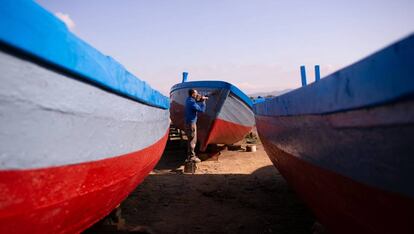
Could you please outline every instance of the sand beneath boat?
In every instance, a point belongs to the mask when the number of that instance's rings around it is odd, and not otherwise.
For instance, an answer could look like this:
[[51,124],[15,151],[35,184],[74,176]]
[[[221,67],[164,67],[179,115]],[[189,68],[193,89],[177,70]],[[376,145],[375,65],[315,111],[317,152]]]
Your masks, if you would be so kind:
[[[260,143],[257,143],[257,152],[251,152],[222,150],[220,153],[199,164],[195,174],[184,174],[183,169],[185,142],[177,140],[169,142],[162,158],[154,170],[138,188],[121,204],[122,216],[125,220],[124,228],[131,230],[135,228],[142,231],[152,233],[312,233],[312,226],[315,220],[309,210],[291,189],[269,160]],[[88,231],[95,233],[117,233],[113,230],[98,224]]]

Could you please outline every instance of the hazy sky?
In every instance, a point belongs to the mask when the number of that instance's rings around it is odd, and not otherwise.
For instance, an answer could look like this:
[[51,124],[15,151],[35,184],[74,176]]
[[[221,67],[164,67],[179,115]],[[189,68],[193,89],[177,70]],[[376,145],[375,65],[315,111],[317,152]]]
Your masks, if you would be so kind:
[[247,93],[300,87],[300,76],[299,67],[303,64],[307,66],[308,81],[314,79],[313,68],[314,64],[320,64],[322,77],[338,69],[348,65],[397,40],[414,32],[414,0],[362,0],[326,1],[314,0],[310,1],[254,0],[247,1],[205,0],[80,0],[38,0],[41,5],[65,20],[75,34],[104,53],[113,57],[121,63],[130,71],[167,95],[171,86],[181,80],[181,72],[188,71],[190,80],[225,80],[236,85]]

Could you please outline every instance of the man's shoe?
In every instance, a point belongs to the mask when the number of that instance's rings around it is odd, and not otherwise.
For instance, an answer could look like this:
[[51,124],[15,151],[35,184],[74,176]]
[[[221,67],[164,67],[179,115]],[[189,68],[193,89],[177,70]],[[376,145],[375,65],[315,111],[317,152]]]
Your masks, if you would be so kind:
[[194,156],[189,159],[196,163],[200,163],[201,161],[201,159],[196,156]]

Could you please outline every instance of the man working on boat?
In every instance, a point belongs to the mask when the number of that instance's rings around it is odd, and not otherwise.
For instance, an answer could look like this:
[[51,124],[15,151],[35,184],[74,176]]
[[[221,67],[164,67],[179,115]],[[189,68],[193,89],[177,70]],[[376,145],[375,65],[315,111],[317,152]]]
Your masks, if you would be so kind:
[[202,161],[196,156],[195,152],[195,148],[197,140],[197,128],[196,124],[197,120],[197,112],[205,112],[206,108],[206,100],[209,98],[198,94],[197,90],[191,88],[188,92],[189,95],[186,100],[185,109],[185,117],[186,129],[185,129],[188,140],[187,147],[187,153],[188,159],[198,163]]

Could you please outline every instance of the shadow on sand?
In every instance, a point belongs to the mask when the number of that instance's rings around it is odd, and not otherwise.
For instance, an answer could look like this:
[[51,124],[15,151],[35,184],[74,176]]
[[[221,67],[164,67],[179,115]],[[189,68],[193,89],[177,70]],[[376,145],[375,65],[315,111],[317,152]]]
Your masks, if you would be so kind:
[[[311,229],[314,219],[309,211],[287,184],[275,168],[271,165],[260,168],[250,174],[184,174],[178,169],[183,163],[185,159],[185,142],[175,141],[177,142],[169,142],[162,158],[153,172],[146,179],[121,205],[123,217],[130,231],[133,227],[138,227],[139,231],[134,233],[312,233]],[[95,227],[91,233],[128,233],[126,232],[109,232]]]

